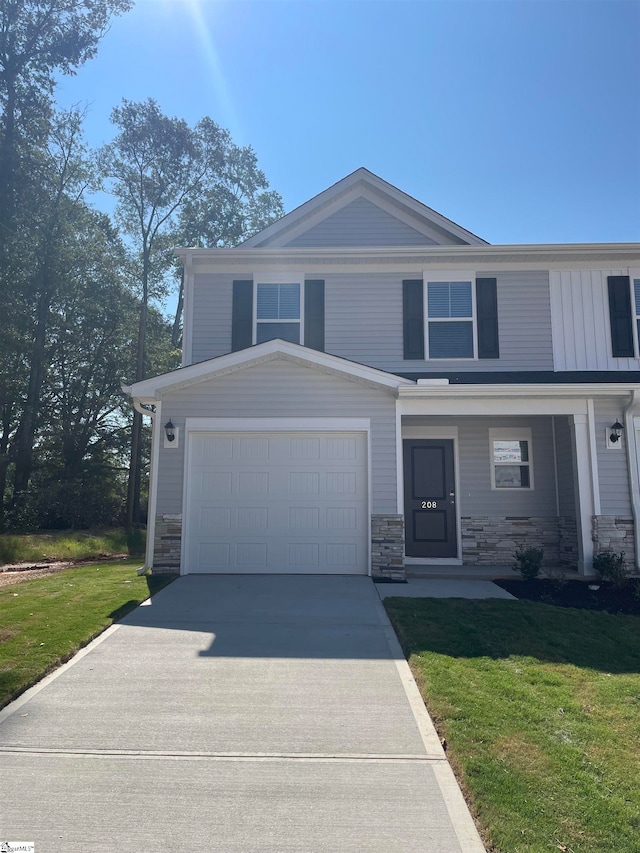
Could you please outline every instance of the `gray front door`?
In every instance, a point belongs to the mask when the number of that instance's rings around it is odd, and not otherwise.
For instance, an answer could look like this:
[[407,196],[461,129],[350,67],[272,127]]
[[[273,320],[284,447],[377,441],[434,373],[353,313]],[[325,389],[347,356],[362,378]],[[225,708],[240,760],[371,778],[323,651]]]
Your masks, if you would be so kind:
[[411,439],[404,441],[404,477],[406,544],[406,555],[413,557],[438,558],[457,556],[457,543],[453,439]]

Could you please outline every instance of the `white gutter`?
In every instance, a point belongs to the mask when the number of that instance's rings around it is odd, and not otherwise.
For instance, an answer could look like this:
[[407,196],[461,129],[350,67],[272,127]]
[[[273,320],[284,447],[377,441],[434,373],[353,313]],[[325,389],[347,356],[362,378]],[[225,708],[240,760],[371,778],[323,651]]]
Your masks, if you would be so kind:
[[586,398],[594,396],[620,396],[624,394],[640,392],[640,384],[625,383],[548,383],[533,384],[529,383],[509,384],[466,384],[430,385],[414,384],[398,387],[399,398],[421,398],[425,399],[463,397],[508,397],[516,395],[526,397],[575,397]]
[[640,257],[640,243],[629,243],[519,244],[448,245],[395,247],[346,247],[337,249],[333,247],[252,247],[218,248],[182,247],[173,249],[176,255],[184,258],[188,256],[193,263],[206,259],[238,258],[253,259],[280,257],[284,258],[330,256],[353,257],[413,257],[447,256],[463,258],[467,256],[496,258],[522,255],[557,260],[576,256]]
[[636,433],[634,421],[635,415],[640,413],[640,392],[637,388],[631,391],[630,399],[624,410],[624,420],[631,498],[631,503],[634,526],[635,560],[635,568],[640,567],[640,479],[638,467],[638,453]]

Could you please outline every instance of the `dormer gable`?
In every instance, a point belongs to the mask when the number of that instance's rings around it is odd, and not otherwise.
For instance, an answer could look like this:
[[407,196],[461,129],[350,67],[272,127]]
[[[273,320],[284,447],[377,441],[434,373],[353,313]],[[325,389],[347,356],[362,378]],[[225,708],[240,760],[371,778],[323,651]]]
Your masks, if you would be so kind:
[[365,168],[360,168],[243,243],[241,247],[320,248],[427,246],[488,245],[485,241],[380,178]]

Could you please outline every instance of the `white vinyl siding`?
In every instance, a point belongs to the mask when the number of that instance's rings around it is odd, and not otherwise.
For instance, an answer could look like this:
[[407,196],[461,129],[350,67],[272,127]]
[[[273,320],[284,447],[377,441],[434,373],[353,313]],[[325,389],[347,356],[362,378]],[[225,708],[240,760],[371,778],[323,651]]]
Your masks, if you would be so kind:
[[559,516],[575,518],[576,514],[574,482],[575,470],[571,437],[571,428],[568,417],[556,416],[554,420],[555,426],[555,452],[557,463]]
[[232,296],[234,280],[250,280],[253,273],[235,274],[221,274],[199,273],[194,276],[192,306],[185,306],[185,324],[191,321],[191,355],[186,354],[188,364],[199,362],[231,352],[232,340]]
[[[372,513],[395,513],[397,509],[395,418],[395,400],[392,394],[278,359],[267,363],[238,370],[219,378],[165,394],[162,403],[162,416],[165,421],[171,419],[184,436],[184,424],[187,417],[217,418],[296,417],[312,417],[368,418],[371,422]],[[184,440],[177,449],[160,449],[157,513],[182,513],[184,454]]]
[[[422,277],[414,272],[355,274],[327,274],[308,269],[306,278],[322,278],[325,282],[325,350],[329,353],[391,372],[418,371],[427,367],[441,371],[463,370],[468,371],[553,370],[553,362],[548,276],[545,272],[503,272],[487,271],[477,272],[478,277],[496,277],[499,314],[500,358],[463,361],[443,359],[406,362],[403,357],[402,280]],[[196,274],[194,283],[193,306],[192,363],[231,352],[232,300],[232,282],[236,279],[252,279],[253,273],[239,272],[235,274]]]
[[[557,515],[556,486],[554,463],[552,421],[551,417],[434,417],[411,416],[403,419],[403,425],[413,428],[422,425],[431,427],[457,426],[458,430],[459,481],[460,485],[459,502],[461,516],[484,517],[538,517],[553,516]],[[490,430],[502,431],[528,428],[531,432],[531,444],[535,467],[535,489],[492,489],[491,475]]]
[[308,230],[283,245],[290,247],[310,247],[403,246],[434,245],[436,241],[426,236],[366,199],[360,198],[353,201]]
[[[601,508],[601,514],[607,516],[619,515],[625,517],[632,516],[626,447],[622,449],[608,450],[606,446],[606,436],[612,424],[617,421],[624,422],[623,408],[627,400],[620,398],[594,400],[595,428]],[[624,432],[621,441],[626,443],[628,437]]]
[[640,358],[613,358],[612,351],[607,282],[609,276],[629,275],[629,269],[610,269],[606,270],[573,270],[551,271],[550,280],[553,333],[553,348],[554,366],[557,371],[591,370],[595,371],[618,370],[640,370]]
[[546,272],[476,272],[477,277],[496,277],[499,317],[500,359],[444,360],[405,361],[403,355],[402,280],[423,277],[408,271],[395,274],[343,274],[325,275],[325,344],[327,352],[392,372],[420,371],[426,368],[441,371],[461,371],[553,370],[553,365],[548,280]]

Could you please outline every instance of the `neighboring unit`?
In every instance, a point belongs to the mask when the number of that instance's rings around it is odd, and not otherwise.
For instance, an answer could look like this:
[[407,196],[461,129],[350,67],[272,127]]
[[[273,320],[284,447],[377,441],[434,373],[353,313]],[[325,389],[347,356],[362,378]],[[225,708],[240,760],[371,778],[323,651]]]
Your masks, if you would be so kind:
[[591,574],[594,550],[624,551],[632,566],[638,562],[640,405],[640,244],[493,246],[361,168],[234,249],[179,249],[185,268],[183,367],[125,388],[141,411],[154,413],[147,563],[155,571],[247,573],[358,573],[403,580],[408,565],[511,567],[516,545],[543,547],[546,565],[576,566],[581,573]]

